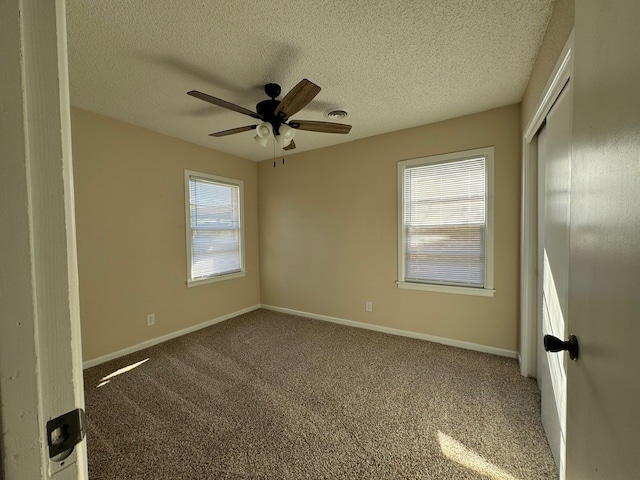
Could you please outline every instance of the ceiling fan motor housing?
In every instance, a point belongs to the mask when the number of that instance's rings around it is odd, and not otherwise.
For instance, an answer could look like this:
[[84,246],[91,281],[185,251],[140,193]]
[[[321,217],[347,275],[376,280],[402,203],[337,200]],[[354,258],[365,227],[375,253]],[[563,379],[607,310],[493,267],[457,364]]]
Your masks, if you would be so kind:
[[273,127],[274,132],[277,134],[280,126],[285,120],[286,122],[286,117],[280,117],[274,114],[275,110],[281,101],[273,99],[260,101],[256,106],[256,110],[259,115],[263,117],[265,121],[269,122]]

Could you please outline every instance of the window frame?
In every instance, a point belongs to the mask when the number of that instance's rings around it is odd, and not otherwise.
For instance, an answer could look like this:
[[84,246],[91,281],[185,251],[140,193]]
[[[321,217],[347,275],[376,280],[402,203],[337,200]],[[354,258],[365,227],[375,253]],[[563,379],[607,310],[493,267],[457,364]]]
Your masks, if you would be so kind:
[[[494,146],[399,161],[397,165],[398,235],[398,279],[396,283],[398,288],[458,294],[493,297],[495,292],[494,285]],[[404,172],[407,167],[462,161],[484,156],[486,181],[485,188],[485,275],[483,287],[462,286],[410,281],[406,280],[405,248],[406,242],[404,192]]]
[[[237,278],[242,277],[246,275],[245,252],[245,234],[244,211],[244,182],[241,180],[195,171],[184,169],[184,178],[185,212],[186,247],[187,287],[191,287]],[[192,258],[192,240],[191,215],[191,200],[189,184],[191,178],[201,179],[213,183],[230,186],[238,188],[239,214],[240,264],[240,270],[231,272],[211,275],[203,278],[194,279],[192,269],[193,265]]]

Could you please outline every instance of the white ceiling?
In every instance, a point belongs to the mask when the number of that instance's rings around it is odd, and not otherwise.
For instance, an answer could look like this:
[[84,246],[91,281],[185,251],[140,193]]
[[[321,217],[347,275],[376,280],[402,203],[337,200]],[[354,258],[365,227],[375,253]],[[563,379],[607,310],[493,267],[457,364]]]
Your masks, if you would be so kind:
[[262,147],[252,140],[253,131],[220,138],[209,137],[208,133],[256,123],[253,118],[189,97],[185,92],[195,89],[255,111],[255,104],[267,98],[262,88],[266,82],[280,83],[284,94],[304,77],[323,87],[316,99],[292,118],[327,121],[322,112],[333,106],[350,111],[345,122],[354,126],[348,135],[297,131],[295,153],[464,115],[520,102],[551,12],[553,0],[109,0],[67,0],[68,44],[71,99],[73,105],[191,142],[256,161],[273,158],[273,146]]

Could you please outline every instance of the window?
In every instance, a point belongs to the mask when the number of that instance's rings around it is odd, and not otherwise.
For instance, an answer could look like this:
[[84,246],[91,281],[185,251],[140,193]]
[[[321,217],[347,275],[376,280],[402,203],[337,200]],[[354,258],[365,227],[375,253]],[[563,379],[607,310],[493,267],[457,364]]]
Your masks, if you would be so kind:
[[399,207],[398,232],[398,287],[454,293],[489,296],[493,296],[493,147],[398,162],[398,203]]
[[185,170],[186,235],[188,274],[187,284],[191,286],[245,275],[244,264],[243,198],[243,181],[236,180]]

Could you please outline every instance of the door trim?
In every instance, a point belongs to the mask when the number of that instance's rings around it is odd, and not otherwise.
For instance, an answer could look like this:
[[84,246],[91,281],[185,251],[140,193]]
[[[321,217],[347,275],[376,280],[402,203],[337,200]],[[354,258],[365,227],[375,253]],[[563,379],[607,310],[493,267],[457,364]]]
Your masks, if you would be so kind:
[[572,29],[544,90],[534,115],[524,130],[522,142],[521,217],[520,272],[520,348],[518,356],[522,376],[536,377],[537,373],[536,357],[537,337],[537,184],[537,144],[534,140],[548,113],[573,73],[573,51],[574,33]]

